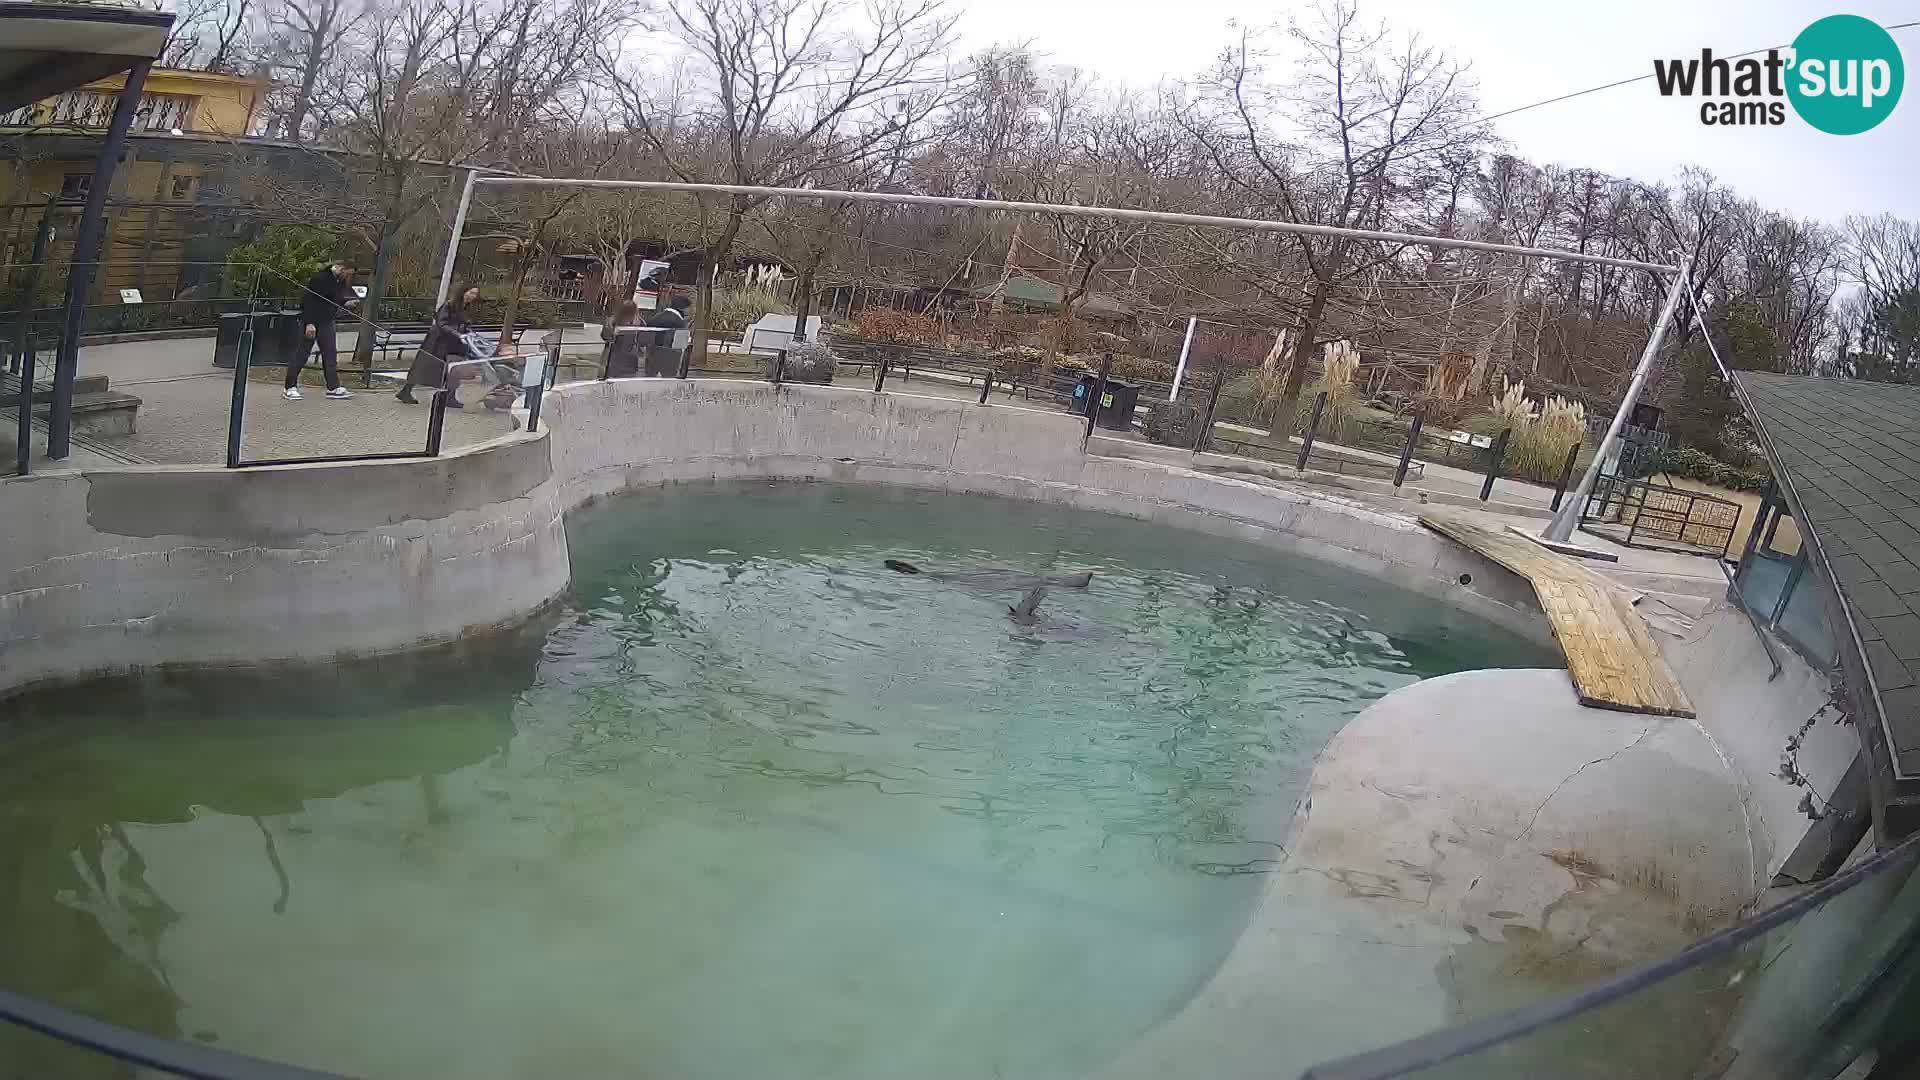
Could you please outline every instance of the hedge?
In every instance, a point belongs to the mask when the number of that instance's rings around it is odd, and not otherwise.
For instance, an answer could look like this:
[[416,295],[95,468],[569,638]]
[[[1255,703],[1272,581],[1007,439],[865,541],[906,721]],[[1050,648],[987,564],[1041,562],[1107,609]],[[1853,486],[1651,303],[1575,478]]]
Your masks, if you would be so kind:
[[1765,469],[1744,469],[1724,463],[1701,450],[1690,447],[1658,450],[1646,459],[1647,474],[1665,473],[1736,491],[1758,491],[1764,489],[1772,476]]

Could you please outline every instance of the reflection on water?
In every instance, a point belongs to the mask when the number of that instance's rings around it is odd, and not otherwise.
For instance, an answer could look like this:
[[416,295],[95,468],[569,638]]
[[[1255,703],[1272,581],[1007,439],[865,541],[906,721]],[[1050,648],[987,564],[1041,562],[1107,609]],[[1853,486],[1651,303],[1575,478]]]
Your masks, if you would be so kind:
[[[136,681],[26,701],[0,744],[0,858],[6,865],[0,981],[125,1024],[303,1064],[371,1076],[1058,1076],[1092,1071],[1181,1005],[1231,947],[1319,747],[1365,703],[1408,681],[1465,667],[1542,663],[1539,650],[1362,579],[1259,549],[1110,518],[981,499],[796,485],[672,489],[618,499],[571,522],[578,603],[554,625],[428,657],[292,671]],[[931,567],[1096,571],[1088,590],[1052,589],[1031,627],[1006,618],[1015,595],[887,572],[887,556]],[[77,1071],[74,1056],[18,1034],[0,1034],[0,1060],[26,1062],[25,1075]]]

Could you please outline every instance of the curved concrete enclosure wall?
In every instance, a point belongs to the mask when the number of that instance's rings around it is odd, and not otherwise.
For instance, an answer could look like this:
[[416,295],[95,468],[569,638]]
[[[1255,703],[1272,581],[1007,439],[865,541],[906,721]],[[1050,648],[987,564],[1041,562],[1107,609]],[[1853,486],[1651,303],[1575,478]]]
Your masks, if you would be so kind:
[[44,474],[0,481],[0,549],[8,560],[0,596],[0,693],[39,683],[166,665],[310,660],[385,652],[455,638],[470,630],[518,621],[563,592],[571,577],[560,502],[544,438],[515,437],[435,459],[288,466],[240,471],[209,467],[154,467]]
[[457,638],[470,630],[510,623],[545,606],[567,587],[570,569],[561,515],[583,502],[627,488],[702,478],[761,477],[904,485],[1044,500],[1213,532],[1295,550],[1390,580],[1544,642],[1548,634],[1529,590],[1490,563],[1411,524],[1345,500],[1144,462],[1089,456],[1082,449],[1083,422],[1055,413],[860,390],[747,382],[636,379],[570,385],[548,396],[545,432],[512,436],[437,458],[242,469],[158,467],[55,473],[0,481],[0,549],[11,557],[0,598],[0,690],[168,664],[224,664],[376,654]]
[[1045,501],[1245,539],[1331,561],[1449,603],[1537,641],[1551,641],[1530,588],[1490,562],[1407,521],[1341,498],[1205,474],[1151,462],[1086,455],[1082,448],[1084,421],[1053,412],[842,388],[754,382],[635,379],[570,385],[548,399],[554,466],[571,505],[630,488],[697,479],[760,477],[911,486]]

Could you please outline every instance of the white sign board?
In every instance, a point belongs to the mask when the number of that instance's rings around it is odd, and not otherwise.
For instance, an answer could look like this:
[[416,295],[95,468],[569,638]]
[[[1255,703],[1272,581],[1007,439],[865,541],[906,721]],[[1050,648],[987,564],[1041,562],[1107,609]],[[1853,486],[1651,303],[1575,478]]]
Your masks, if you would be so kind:
[[635,289],[632,299],[641,310],[654,310],[657,306],[657,290],[647,288],[644,282],[658,271],[664,276],[670,265],[667,261],[648,259],[641,262],[637,281],[641,283]]
[[140,304],[144,302],[140,288],[123,288],[117,291],[123,304]]
[[532,388],[541,386],[544,380],[545,372],[546,357],[544,353],[538,353],[531,356],[526,360],[521,374],[520,383],[521,388]]

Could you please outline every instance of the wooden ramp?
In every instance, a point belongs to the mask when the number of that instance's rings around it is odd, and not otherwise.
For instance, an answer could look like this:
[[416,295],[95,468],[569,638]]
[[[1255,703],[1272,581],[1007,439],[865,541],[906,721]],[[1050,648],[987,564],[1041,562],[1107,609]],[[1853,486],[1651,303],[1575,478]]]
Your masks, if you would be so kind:
[[1563,650],[1578,699],[1586,706],[1687,718],[1696,716],[1691,703],[1667,664],[1647,626],[1622,590],[1577,562],[1507,531],[1476,524],[1455,515],[1421,514],[1421,524],[1460,543],[1529,580]]

